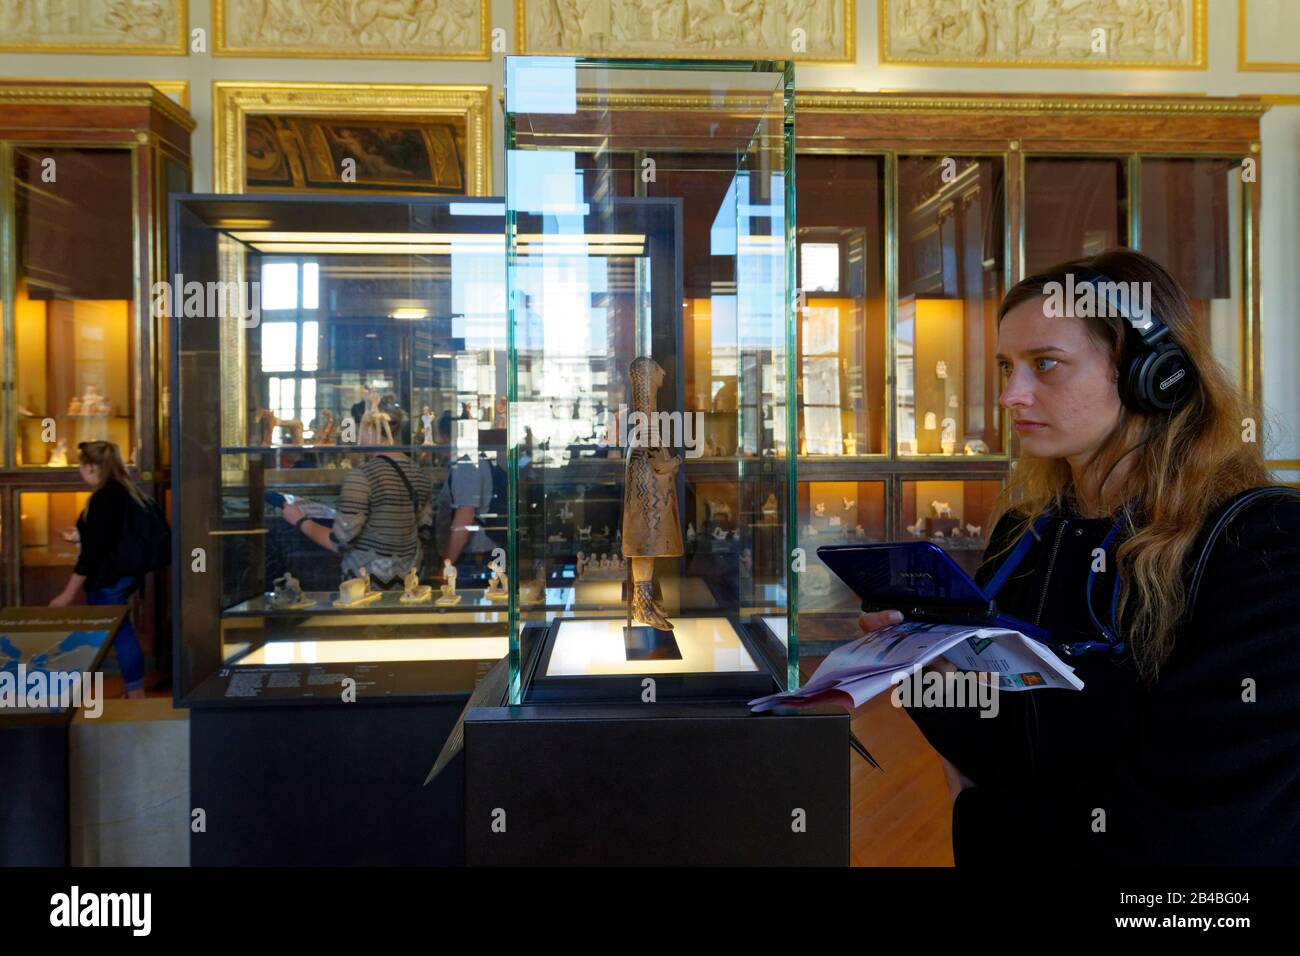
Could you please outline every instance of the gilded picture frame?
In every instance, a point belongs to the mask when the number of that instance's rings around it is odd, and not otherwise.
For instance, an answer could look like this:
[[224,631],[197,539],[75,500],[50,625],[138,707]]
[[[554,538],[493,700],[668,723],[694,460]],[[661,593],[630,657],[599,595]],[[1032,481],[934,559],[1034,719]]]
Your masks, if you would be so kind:
[[[0,0],[0,52],[113,54],[118,55],[186,55],[188,51],[189,12],[187,0],[147,0],[127,5],[110,3],[106,0],[92,0],[76,5],[62,23],[55,24],[46,7],[18,0]],[[37,22],[41,10],[45,10],[47,22]]]
[[[1207,0],[1172,0],[1180,12],[1172,17],[1173,6],[1154,14],[1149,0],[1120,7],[1117,0],[1082,0],[1065,9],[1055,0],[1061,16],[1036,22],[1026,15],[1024,0],[980,0],[978,8],[986,18],[963,24],[957,16],[937,16],[935,11],[957,0],[877,0],[879,63],[892,65],[932,67],[1201,70],[1207,69]],[[1096,39],[1091,30],[1102,25],[1109,43],[1116,43],[1115,52],[1094,56],[1088,45]],[[1187,57],[1155,55],[1168,42],[1176,29],[1175,47],[1181,49],[1186,36]],[[1002,52],[986,52],[990,45],[1020,54],[1022,47],[1033,55],[1006,55]],[[910,10],[915,20],[906,23],[899,14]],[[895,49],[895,41],[911,44],[908,50]],[[1031,0],[1030,15],[1040,12],[1035,0]],[[1126,49],[1137,50],[1137,55],[1126,53]]]
[[[262,22],[256,25],[256,33],[274,35],[278,39],[249,39],[253,26],[242,21],[238,0],[212,0],[213,56],[232,57],[460,60],[490,60],[490,0],[445,0],[439,4],[419,5],[393,0],[371,0],[370,4],[332,0],[318,4],[314,17],[306,17],[287,0],[269,0],[261,5]],[[448,44],[448,35],[464,29],[472,21],[478,33],[477,43]],[[431,35],[443,42],[421,47],[421,40]],[[474,21],[467,15],[476,5],[479,13]]]
[[[463,126],[463,189],[402,188],[400,177],[368,180],[362,168],[355,184],[334,181],[309,187],[307,191],[374,192],[424,194],[437,193],[482,196],[491,193],[491,86],[481,85],[369,84],[214,81],[213,86],[213,165],[214,190],[225,194],[250,192],[247,132],[251,118],[275,124],[277,129],[295,121],[319,130],[330,125],[346,129],[347,140],[332,144],[335,153],[353,147],[381,126],[402,149],[411,144],[438,145],[426,131],[437,126],[440,119]],[[376,165],[385,163],[385,156],[375,156]]]

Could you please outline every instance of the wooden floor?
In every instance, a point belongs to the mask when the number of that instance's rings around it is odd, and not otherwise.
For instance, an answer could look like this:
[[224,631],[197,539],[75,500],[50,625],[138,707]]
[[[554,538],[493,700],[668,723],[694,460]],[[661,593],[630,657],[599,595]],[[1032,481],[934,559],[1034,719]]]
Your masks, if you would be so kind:
[[880,772],[855,753],[851,758],[851,832],[850,861],[852,866],[952,866],[951,831],[951,799],[937,755],[905,712],[892,704],[888,694],[880,695],[855,712],[851,729],[884,770]]

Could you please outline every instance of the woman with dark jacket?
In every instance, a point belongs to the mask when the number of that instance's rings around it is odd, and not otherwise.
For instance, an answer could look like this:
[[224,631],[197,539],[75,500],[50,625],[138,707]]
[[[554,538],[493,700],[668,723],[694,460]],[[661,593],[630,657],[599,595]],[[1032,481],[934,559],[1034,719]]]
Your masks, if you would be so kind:
[[[953,796],[953,851],[958,866],[996,866],[1026,853],[1058,863],[1179,864],[1300,864],[1300,496],[1282,491],[1254,496],[1227,521],[1212,547],[1193,597],[1193,570],[1211,529],[1237,498],[1270,484],[1251,412],[1214,358],[1182,290],[1162,267],[1136,252],[1117,249],[1027,278],[1009,292],[999,311],[998,359],[1004,382],[1000,404],[1011,411],[1022,451],[995,511],[996,524],[976,580],[987,585],[1026,534],[1028,549],[995,596],[999,610],[1050,629],[1053,650],[1075,669],[1085,689],[1001,693],[996,717],[957,707],[909,709],[909,713],[941,756]],[[1114,283],[1148,283],[1154,323],[1143,330],[1145,316],[1115,298]],[[1095,289],[1094,307],[1062,313],[1059,290],[1109,282],[1112,292]],[[1157,340],[1161,321],[1184,356],[1165,356]],[[884,625],[893,611],[862,616],[864,631]]]
[[[145,498],[129,477],[116,445],[105,440],[80,444],[80,474],[85,483],[95,489],[77,522],[75,531],[64,531],[64,539],[80,543],[80,554],[64,591],[49,602],[51,607],[65,607],[72,604],[83,585],[89,605],[128,605],[132,594],[142,585],[140,578],[123,572],[115,566],[114,556],[124,531],[129,508],[146,508]],[[129,615],[124,620],[114,641],[114,648],[124,680],[128,697],[144,698],[144,657]]]

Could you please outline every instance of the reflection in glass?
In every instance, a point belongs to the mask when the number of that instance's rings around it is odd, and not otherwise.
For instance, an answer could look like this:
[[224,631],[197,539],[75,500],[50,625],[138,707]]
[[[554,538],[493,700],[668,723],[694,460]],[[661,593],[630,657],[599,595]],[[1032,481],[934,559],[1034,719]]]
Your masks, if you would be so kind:
[[90,497],[90,492],[45,492],[23,491],[18,494],[20,514],[20,571],[21,603],[30,606],[44,605],[63,590],[80,553],[78,545],[65,539],[62,533],[75,529],[77,519]]
[[798,159],[799,221],[798,261],[801,304],[799,319],[800,389],[800,453],[807,455],[853,455],[879,453],[885,450],[886,313],[883,274],[883,159],[876,157],[802,154]]
[[904,157],[899,159],[899,283],[896,321],[897,449],[900,455],[973,455],[1001,453],[1003,442],[995,369],[996,313],[1004,288],[1003,227],[1003,177],[1001,160],[976,158]]
[[1211,344],[1216,358],[1244,388],[1242,360],[1242,298],[1241,249],[1243,193],[1241,160],[1208,158],[1144,158],[1141,162],[1141,250],[1168,269],[1190,299],[1195,320]]
[[1029,275],[1069,260],[1097,254],[1115,246],[1128,246],[1128,204],[1124,159],[1114,158],[1035,157],[1025,158],[1024,213],[1024,274]]
[[[180,374],[179,532],[183,551],[202,546],[208,555],[207,573],[183,578],[181,611],[186,618],[185,692],[204,682],[214,665],[422,662],[456,665],[423,677],[472,686],[475,661],[505,654],[505,608],[487,594],[493,549],[505,547],[506,348],[503,223],[499,204],[425,199],[311,200],[225,197],[187,200],[180,215],[180,271],[188,281],[237,283],[244,299],[216,315],[185,316],[178,322]],[[311,519],[300,528],[288,519],[290,505]],[[310,537],[315,527],[334,548]]]

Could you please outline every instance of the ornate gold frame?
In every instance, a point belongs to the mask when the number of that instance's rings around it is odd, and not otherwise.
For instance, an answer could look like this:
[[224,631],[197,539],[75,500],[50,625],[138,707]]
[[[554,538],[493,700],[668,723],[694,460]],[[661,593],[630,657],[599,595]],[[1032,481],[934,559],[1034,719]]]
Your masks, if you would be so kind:
[[1300,59],[1292,63],[1262,62],[1251,62],[1247,60],[1246,39],[1247,9],[1245,0],[1237,0],[1237,68],[1239,72],[1300,72]]
[[189,15],[189,0],[176,0],[178,11],[178,31],[174,42],[169,44],[139,45],[126,45],[119,43],[0,43],[0,52],[51,53],[83,53],[138,56],[145,55],[161,55],[184,56],[188,53]]
[[482,196],[491,194],[491,87],[487,85],[378,84],[273,82],[261,83],[213,81],[213,189],[220,193],[241,193],[245,191],[245,116],[252,114],[316,114],[404,116],[453,115],[466,118],[466,196]]
[[[788,59],[798,63],[853,64],[857,63],[856,48],[856,0],[835,0],[844,7],[844,48],[842,56],[830,57],[815,57],[795,54],[764,57],[748,57],[737,54],[735,59]],[[526,30],[526,5],[529,0],[514,0],[514,33],[516,50],[520,55],[528,54]],[[727,59],[732,57],[693,55],[676,50],[665,50],[659,56],[705,61]],[[594,51],[566,51],[566,55],[586,55],[618,58],[619,54]],[[627,59],[638,59],[643,57],[639,54]]]
[[408,53],[388,51],[370,52],[352,49],[334,48],[317,51],[290,47],[268,48],[228,45],[225,33],[225,7],[227,0],[212,0],[213,56],[232,57],[366,59],[403,59],[481,61],[490,60],[489,0],[479,0],[480,16],[480,51],[466,53],[444,53],[432,52]]
[[888,0],[877,0],[878,54],[880,65],[930,67],[999,68],[1013,67],[1020,68],[1113,70],[1118,69],[1201,70],[1207,69],[1207,0],[1192,0],[1193,11],[1191,19],[1192,34],[1191,45],[1192,59],[1187,62],[1178,62],[1126,59],[1103,63],[1057,62],[1024,58],[1014,59],[907,59],[887,55],[888,19]]

